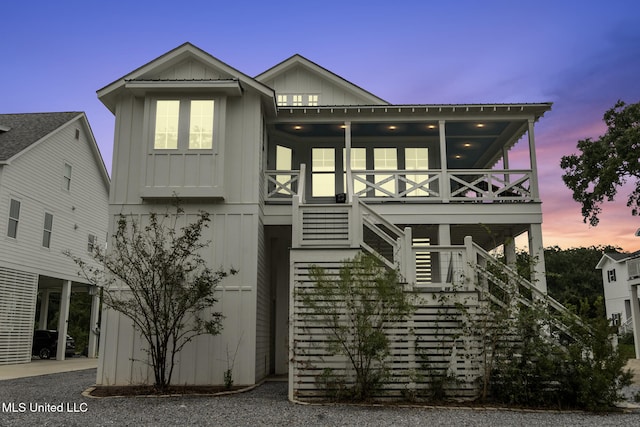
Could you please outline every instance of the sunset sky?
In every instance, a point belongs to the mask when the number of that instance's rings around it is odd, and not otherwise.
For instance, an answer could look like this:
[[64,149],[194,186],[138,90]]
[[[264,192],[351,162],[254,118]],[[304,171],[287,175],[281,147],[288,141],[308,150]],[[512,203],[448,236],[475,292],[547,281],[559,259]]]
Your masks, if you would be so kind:
[[[187,41],[252,77],[294,54],[300,54],[393,104],[480,103],[517,103],[554,102],[553,108],[536,126],[537,155],[544,216],[544,246],[572,247],[611,244],[631,252],[640,249],[640,239],[633,234],[640,226],[640,217],[632,217],[626,203],[628,191],[622,190],[615,202],[604,204],[600,225],[594,228],[583,223],[580,210],[561,180],[560,157],[575,152],[576,141],[588,137],[596,138],[606,130],[601,116],[620,99],[628,103],[640,102],[640,3],[636,0],[584,1],[565,0],[515,1],[387,1],[367,0],[281,1],[122,1],[28,0],[3,2],[0,29],[0,114],[54,111],[85,111],[109,171],[111,167],[114,117],[97,99],[96,91],[140,66]],[[517,146],[512,159],[519,158]]]

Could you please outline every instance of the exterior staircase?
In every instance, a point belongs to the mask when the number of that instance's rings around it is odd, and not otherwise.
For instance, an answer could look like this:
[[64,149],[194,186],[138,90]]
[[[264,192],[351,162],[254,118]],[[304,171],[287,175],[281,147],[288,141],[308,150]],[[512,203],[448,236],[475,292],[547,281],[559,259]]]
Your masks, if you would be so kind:
[[[291,399],[326,398],[326,391],[319,387],[317,379],[327,369],[348,374],[348,362],[328,353],[326,343],[332,340],[329,332],[311,320],[299,294],[306,288],[314,285],[309,273],[312,266],[323,267],[329,276],[337,275],[344,261],[361,251],[374,255],[388,267],[399,271],[407,292],[414,294],[417,302],[415,313],[404,325],[389,325],[388,336],[391,340],[390,364],[392,379],[381,392],[381,397],[397,398],[420,389],[428,389],[433,378],[454,378],[448,391],[457,398],[470,399],[477,396],[477,379],[482,371],[482,348],[479,343],[465,338],[463,331],[470,315],[474,316],[489,304],[530,306],[540,302],[550,310],[569,316],[568,310],[510,267],[494,257],[466,236],[463,246],[435,246],[424,240],[412,240],[411,228],[400,229],[355,196],[344,204],[307,204],[300,194],[293,201],[293,247],[291,251],[290,343],[289,390]],[[568,336],[569,329],[558,323],[552,330]],[[505,294],[514,297],[506,303]],[[430,373],[425,376],[424,370],[427,365]]]

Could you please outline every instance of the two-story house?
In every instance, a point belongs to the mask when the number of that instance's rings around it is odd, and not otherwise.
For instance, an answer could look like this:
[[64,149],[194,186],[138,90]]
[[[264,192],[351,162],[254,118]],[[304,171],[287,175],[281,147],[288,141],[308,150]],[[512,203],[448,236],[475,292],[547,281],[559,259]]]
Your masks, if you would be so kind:
[[[109,214],[112,221],[121,212],[143,215],[165,207],[174,193],[179,195],[188,213],[203,209],[211,214],[209,266],[238,269],[240,274],[227,278],[219,287],[219,308],[225,316],[224,329],[218,337],[201,336],[182,351],[174,376],[175,384],[221,384],[233,349],[239,349],[233,362],[235,384],[253,384],[270,374],[290,374],[290,391],[304,382],[306,361],[295,349],[303,335],[295,287],[307,280],[307,267],[312,264],[334,266],[362,250],[376,254],[392,268],[399,268],[406,281],[426,293],[458,286],[473,288],[469,264],[482,265],[488,251],[502,247],[509,263],[515,262],[515,238],[527,235],[536,292],[546,293],[541,223],[542,213],[536,171],[534,125],[551,107],[550,103],[514,104],[393,105],[297,54],[252,78],[187,42],[99,90],[98,97],[116,117],[113,171]],[[149,381],[150,371],[140,360],[142,342],[126,319],[109,310],[103,316],[98,384],[125,384]],[[520,141],[528,167],[510,168],[509,150]]]
[[[90,291],[89,282],[78,276],[78,267],[64,252],[69,251],[77,255],[86,254],[92,245],[104,244],[107,238],[109,177],[85,114],[80,112],[56,112],[52,113],[0,114],[0,364],[23,363],[31,361],[32,339],[35,320],[40,329],[58,329],[60,336],[66,336],[69,304],[72,291]],[[49,295],[60,294],[59,325],[47,325]],[[87,328],[95,327],[98,317],[98,294],[93,299],[92,322]],[[65,341],[59,340],[57,358],[64,359]],[[90,334],[90,352],[94,355],[97,342],[95,334]],[[40,318],[36,319],[36,304],[38,291],[41,297]]]
[[602,275],[606,314],[613,324],[619,327],[620,332],[633,331],[634,335],[636,358],[640,353],[640,302],[638,298],[638,285],[640,285],[640,250],[630,254],[614,252],[605,253],[597,264],[596,269],[601,269]]

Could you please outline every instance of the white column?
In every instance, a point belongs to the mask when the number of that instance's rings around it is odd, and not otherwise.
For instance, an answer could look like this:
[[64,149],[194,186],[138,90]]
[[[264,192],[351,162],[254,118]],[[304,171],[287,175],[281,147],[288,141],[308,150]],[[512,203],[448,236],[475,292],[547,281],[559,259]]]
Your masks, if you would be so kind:
[[504,249],[506,262],[508,266],[514,269],[516,268],[517,261],[516,254],[516,250],[515,239],[513,236],[509,236],[504,243]]
[[531,281],[535,287],[544,293],[547,294],[546,271],[543,247],[541,224],[530,224],[528,236],[529,238],[529,251],[532,264],[531,267]]
[[63,281],[59,311],[58,334],[58,343],[56,357],[57,360],[65,360],[66,338],[68,327],[68,320],[72,281]]
[[39,323],[38,328],[42,330],[47,330],[49,301],[50,291],[49,289],[44,289],[41,295],[40,308]]
[[440,156],[440,168],[442,172],[441,177],[440,187],[442,200],[443,203],[449,203],[450,193],[450,181],[448,176],[447,167],[447,154],[446,145],[445,124],[445,120],[439,120],[439,134]]
[[99,288],[93,286],[89,289],[91,289],[92,297],[92,301],[90,317],[90,326],[88,348],[88,352],[87,356],[90,358],[97,358],[98,342],[100,330],[100,325],[98,324],[99,314],[100,299]]
[[638,299],[638,285],[630,285],[631,305],[632,323],[634,336],[635,356],[636,359],[640,358],[640,303]]
[[345,191],[347,194],[347,202],[350,203],[352,202],[354,189],[353,188],[353,184],[351,166],[351,122],[347,120],[344,124],[345,136],[345,165],[343,165],[346,175],[345,173],[346,186]]
[[529,118],[528,127],[528,137],[530,157],[530,164],[532,172],[531,181],[531,188],[532,198],[537,201],[541,200],[540,199],[538,185],[537,161],[536,156],[535,146],[534,129],[534,120]]

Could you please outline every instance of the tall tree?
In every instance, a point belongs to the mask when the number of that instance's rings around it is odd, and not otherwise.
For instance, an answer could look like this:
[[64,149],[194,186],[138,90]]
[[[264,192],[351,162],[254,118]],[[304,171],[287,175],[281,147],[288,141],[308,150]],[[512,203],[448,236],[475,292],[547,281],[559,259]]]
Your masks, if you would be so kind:
[[618,101],[615,106],[606,112],[603,118],[607,126],[607,132],[596,140],[589,138],[578,141],[577,146],[580,153],[562,157],[560,166],[566,171],[562,178],[566,186],[573,191],[573,199],[580,203],[584,221],[596,226],[599,221],[598,216],[601,212],[601,204],[605,201],[613,201],[620,187],[630,180],[635,186],[627,200],[627,206],[631,208],[632,215],[637,215],[640,211],[640,103],[626,105],[623,101]]
[[222,327],[222,314],[210,310],[216,302],[215,294],[216,286],[227,274],[224,270],[213,271],[207,267],[200,253],[210,242],[201,242],[202,232],[210,220],[207,212],[200,212],[195,221],[182,227],[178,225],[181,220],[187,221],[183,209],[176,205],[176,212],[160,214],[150,213],[144,227],[134,215],[120,215],[108,250],[96,247],[93,256],[100,268],[71,255],[86,276],[97,285],[103,287],[103,304],[131,319],[136,330],[141,334],[147,345],[143,350],[150,356],[147,362],[153,367],[155,378],[154,386],[159,392],[169,388],[177,354],[196,336],[204,334],[218,334]]

